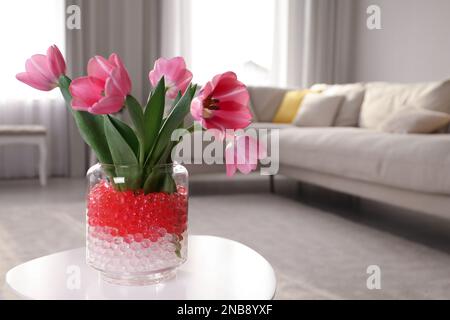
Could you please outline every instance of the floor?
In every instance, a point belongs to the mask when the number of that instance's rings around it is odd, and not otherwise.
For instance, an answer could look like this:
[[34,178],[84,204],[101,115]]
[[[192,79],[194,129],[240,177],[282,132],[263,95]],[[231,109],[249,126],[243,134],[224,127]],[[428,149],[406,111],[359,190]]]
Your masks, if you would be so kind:
[[[306,186],[299,189],[297,184],[283,179],[276,182],[277,194],[269,194],[267,180],[247,178],[241,181],[209,178],[201,181],[194,179],[191,185],[190,212],[190,232],[194,234],[207,234],[227,237],[241,242],[258,251],[272,264],[276,272],[278,284],[276,299],[406,299],[450,299],[450,222],[419,214],[404,212]],[[47,188],[41,188],[37,181],[0,181],[0,297],[13,298],[4,285],[4,275],[11,267],[36,257],[84,245],[84,203],[85,181],[76,179],[51,179]],[[369,265],[378,265],[381,271],[381,290],[368,290],[366,283],[369,276],[366,271]]]

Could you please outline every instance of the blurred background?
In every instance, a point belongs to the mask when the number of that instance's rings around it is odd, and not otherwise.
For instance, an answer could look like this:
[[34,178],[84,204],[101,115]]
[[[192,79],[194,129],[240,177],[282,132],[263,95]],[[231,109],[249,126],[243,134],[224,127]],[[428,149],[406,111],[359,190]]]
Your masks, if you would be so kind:
[[[157,57],[183,55],[197,82],[202,84],[215,74],[233,69],[247,85],[287,87],[306,87],[318,82],[341,83],[378,80],[408,82],[443,79],[449,75],[450,45],[447,36],[449,3],[445,0],[421,1],[368,1],[340,0],[336,1],[276,0],[164,0],[114,0],[70,1],[56,0],[36,1],[18,0],[2,2],[0,13],[1,40],[4,45],[0,61],[1,72],[0,124],[44,124],[48,130],[49,160],[49,174],[53,176],[81,176],[85,174],[89,159],[88,153],[71,121],[57,90],[49,94],[32,89],[15,80],[15,74],[24,70],[24,61],[34,53],[44,53],[49,45],[57,44],[65,54],[69,65],[69,75],[73,78],[84,74],[88,59],[96,54],[107,56],[116,51],[124,60],[133,80],[133,94],[143,101],[149,88],[148,73]],[[37,175],[37,151],[27,146],[0,147],[0,178],[32,177]],[[369,30],[366,25],[367,7],[376,3],[381,9],[381,30]],[[67,29],[65,23],[73,23],[72,16],[77,14],[69,5],[77,5],[80,10],[80,29]]]
[[[150,88],[148,73],[157,57],[183,56],[194,75],[194,81],[202,85],[214,75],[229,70],[235,71],[243,82],[253,88],[291,89],[308,88],[317,83],[335,84],[377,81],[413,83],[448,79],[450,74],[450,2],[445,0],[123,0],[3,0],[0,5],[0,129],[0,141],[12,135],[30,136],[31,144],[0,143],[0,277],[13,266],[39,256],[83,245],[85,173],[94,160],[82,140],[58,91],[40,92],[17,81],[15,75],[24,70],[24,63],[32,54],[45,52],[50,45],[57,44],[68,61],[68,75],[72,78],[84,75],[88,59],[96,54],[106,56],[116,51],[123,59],[132,79],[134,96],[144,102]],[[280,176],[276,178],[276,194],[270,193],[270,178],[258,174],[229,180],[222,175],[193,175],[191,180],[190,229],[193,233],[214,234],[238,240],[258,250],[275,266],[279,283],[278,299],[306,298],[319,299],[360,298],[450,298],[450,243],[448,218],[425,216],[414,211],[401,209],[326,190]],[[382,264],[385,271],[386,290],[370,291],[365,287],[366,265]],[[44,143],[47,156],[43,166],[39,147]],[[380,25],[374,27],[369,22],[378,11]],[[39,173],[50,180],[39,183]],[[0,291],[4,298],[12,297],[5,291]]]

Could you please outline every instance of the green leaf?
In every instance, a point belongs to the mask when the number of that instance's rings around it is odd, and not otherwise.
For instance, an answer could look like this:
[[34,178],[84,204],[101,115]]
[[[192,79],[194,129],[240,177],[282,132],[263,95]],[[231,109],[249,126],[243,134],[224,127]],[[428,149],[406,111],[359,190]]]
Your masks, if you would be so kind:
[[144,193],[146,194],[160,191],[161,188],[164,180],[164,173],[160,171],[155,170],[151,172],[150,173],[145,181],[144,186]]
[[134,153],[137,158],[139,155],[139,148],[140,148],[138,139],[135,133],[131,127],[130,127],[124,122],[119,119],[112,116],[111,115],[110,119],[113,124],[127,143],[130,146]]
[[[181,136],[178,140],[170,141],[166,146],[164,151],[159,159],[156,164],[157,165],[172,163],[171,154],[173,148],[179,143],[182,138]],[[183,128],[183,123],[179,123],[181,124],[176,128],[179,129]],[[189,131],[190,127],[188,130]]]
[[170,173],[166,173],[164,177],[162,185],[160,190],[161,192],[170,193],[168,194],[173,193],[177,191],[176,184],[171,174]]
[[160,158],[163,154],[166,148],[171,142],[170,138],[173,132],[183,121],[185,117],[190,110],[190,106],[193,96],[195,92],[195,86],[189,88],[174,107],[171,112],[165,120],[159,133],[156,141],[154,146],[145,163],[145,165],[151,167],[158,162]]
[[[145,178],[144,185],[144,192],[146,193],[162,191],[169,193],[176,192],[174,191],[170,191],[170,187],[164,185],[165,181],[164,173],[160,171],[157,171],[159,165],[171,162],[167,159],[170,157],[171,151],[174,146],[176,142],[171,141],[166,147],[162,155],[157,162],[152,165],[151,169],[147,169],[151,173]],[[144,172],[145,174],[145,169]]]
[[119,165],[139,165],[138,161],[133,151],[126,141],[122,136],[113,124],[111,120],[111,116],[107,115],[108,116],[104,116],[104,129],[107,142],[110,149],[114,165],[118,166]]
[[176,107],[175,106],[181,98],[182,96],[182,95],[181,91],[178,91],[177,95],[173,102],[172,107]]
[[153,147],[155,142],[157,138],[158,133],[160,130],[164,112],[165,104],[165,81],[163,76],[155,88],[153,93],[150,97],[146,106],[144,114],[145,134],[146,146],[145,153],[148,154]]
[[120,190],[137,190],[141,185],[141,168],[138,162],[138,160],[133,151],[126,141],[122,136],[119,131],[114,125],[109,115],[104,116],[105,134],[107,142],[111,151],[113,162],[115,166],[115,177],[119,177],[124,178],[124,181],[119,184],[115,184],[115,187]]
[[144,184],[144,193],[147,194],[153,192],[158,192],[173,193],[177,191],[175,182],[170,172],[164,172],[159,167],[155,167],[146,180]]
[[72,97],[69,88],[71,81],[68,77],[63,75],[59,79],[59,86],[67,106],[73,117],[83,139],[93,150],[101,163],[110,164],[112,163],[112,157],[105,137],[104,128],[103,117],[98,115],[94,115],[84,111],[79,111],[72,109],[71,105]]
[[139,158],[139,162],[142,163],[145,159],[145,150],[147,149],[146,144],[145,134],[144,121],[144,115],[143,110],[141,106],[137,100],[132,96],[128,95],[125,102],[135,129],[138,140],[140,145]]

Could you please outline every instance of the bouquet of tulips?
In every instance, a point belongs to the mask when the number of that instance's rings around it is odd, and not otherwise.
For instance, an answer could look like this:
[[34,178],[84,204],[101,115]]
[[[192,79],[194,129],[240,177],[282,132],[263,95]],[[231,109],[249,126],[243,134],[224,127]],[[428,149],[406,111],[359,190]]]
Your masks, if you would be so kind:
[[[170,140],[173,131],[184,126],[184,120],[189,112],[206,129],[216,129],[223,134],[217,135],[224,138],[228,129],[243,129],[249,125],[252,117],[248,106],[249,96],[246,86],[238,80],[233,71],[217,75],[201,89],[196,97],[197,85],[191,83],[192,73],[188,70],[182,56],[171,59],[158,58],[149,74],[149,78],[152,88],[144,107],[131,95],[132,85],[128,72],[119,56],[113,52],[108,59],[101,56],[96,56],[90,59],[87,66],[87,76],[77,78],[72,81],[66,74],[66,63],[59,49],[55,46],[50,46],[46,55],[36,54],[26,61],[26,72],[17,74],[17,79],[39,90],[47,91],[59,87],[83,139],[92,148],[101,164],[113,164],[116,172],[108,172],[112,176],[125,177],[126,184],[114,186],[120,190],[142,190],[146,193],[161,191],[170,193],[175,191],[175,185],[170,175],[165,175],[152,169],[162,164],[171,163],[171,151],[178,142]],[[256,139],[237,135],[227,139],[226,154],[226,169],[228,175],[232,175],[238,170],[246,174],[255,169],[257,164],[250,159],[258,159],[258,155],[250,155],[248,150],[255,150],[249,144],[258,145]],[[131,126],[120,119],[116,114],[124,108],[128,111],[131,121]],[[166,117],[164,113],[166,99],[170,99],[172,108]],[[238,152],[243,151],[243,156],[237,161]]]

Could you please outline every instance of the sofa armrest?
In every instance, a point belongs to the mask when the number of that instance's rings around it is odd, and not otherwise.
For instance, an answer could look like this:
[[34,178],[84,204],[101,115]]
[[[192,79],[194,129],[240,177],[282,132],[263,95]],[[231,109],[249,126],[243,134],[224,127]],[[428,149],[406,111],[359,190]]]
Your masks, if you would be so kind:
[[444,127],[437,131],[437,133],[446,134],[450,133],[450,122],[448,125]]
[[434,132],[434,133],[441,134],[449,134],[450,132],[450,122],[449,124],[441,128]]

